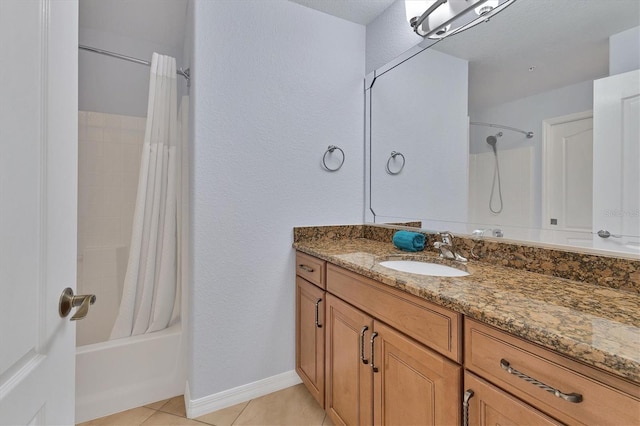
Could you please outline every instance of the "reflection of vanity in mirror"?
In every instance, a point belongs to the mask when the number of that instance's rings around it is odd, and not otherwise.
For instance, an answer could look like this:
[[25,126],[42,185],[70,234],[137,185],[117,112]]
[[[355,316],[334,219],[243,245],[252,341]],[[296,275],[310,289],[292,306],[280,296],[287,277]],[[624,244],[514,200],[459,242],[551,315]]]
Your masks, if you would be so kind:
[[440,41],[421,51],[417,47],[367,77],[367,149],[369,178],[367,221],[379,223],[421,220],[424,228],[515,240],[540,242],[615,252],[622,255],[640,256],[640,45],[640,3],[636,0],[517,0],[487,22]]

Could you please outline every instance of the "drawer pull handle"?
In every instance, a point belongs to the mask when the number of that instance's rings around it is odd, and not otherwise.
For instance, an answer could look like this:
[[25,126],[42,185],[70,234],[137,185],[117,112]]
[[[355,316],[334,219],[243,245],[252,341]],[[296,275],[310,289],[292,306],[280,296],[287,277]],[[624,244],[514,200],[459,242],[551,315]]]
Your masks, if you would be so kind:
[[309,273],[313,273],[314,271],[314,269],[308,266],[303,264],[299,264],[298,267],[304,271]]
[[322,324],[319,323],[319,305],[322,301],[322,299],[318,299],[315,304],[315,324],[317,328],[322,328]]
[[582,402],[583,398],[581,394],[575,393],[571,393],[567,394],[562,392],[559,390],[549,386],[511,367],[509,362],[504,359],[500,359],[500,367],[509,373],[534,385],[548,392],[553,394],[557,397],[561,398],[569,402],[574,403],[578,403]]
[[364,325],[360,333],[360,358],[363,364],[368,364],[369,362],[368,360],[364,358],[364,344],[365,346],[364,339],[364,335],[366,331],[367,329],[368,331],[368,326]]
[[375,373],[379,371],[378,367],[375,366],[374,357],[374,342],[378,334],[377,332],[373,332],[371,338],[371,367],[373,372]]
[[465,392],[465,393],[463,397],[463,420],[462,425],[464,426],[468,426],[469,424],[469,403],[470,399],[474,396],[474,391],[470,389]]

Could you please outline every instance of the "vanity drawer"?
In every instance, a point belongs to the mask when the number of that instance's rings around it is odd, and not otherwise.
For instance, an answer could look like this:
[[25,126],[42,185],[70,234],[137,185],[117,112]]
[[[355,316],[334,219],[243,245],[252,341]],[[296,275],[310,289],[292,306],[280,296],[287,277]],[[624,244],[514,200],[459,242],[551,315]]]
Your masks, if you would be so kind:
[[[533,406],[567,424],[592,424],[605,425],[640,424],[640,387],[629,382],[571,360],[563,356],[473,320],[465,319],[465,368],[481,376]],[[542,388],[542,384],[546,385],[568,395],[575,402],[570,402]],[[538,386],[521,375],[523,374],[542,383]],[[510,366],[511,372],[507,371]]]
[[301,252],[296,252],[296,274],[301,277],[323,289],[326,287],[325,280],[326,262],[317,258],[313,257]]
[[330,263],[327,267],[327,290],[347,302],[397,329],[434,350],[461,364],[461,333],[462,315],[402,291],[351,272]]

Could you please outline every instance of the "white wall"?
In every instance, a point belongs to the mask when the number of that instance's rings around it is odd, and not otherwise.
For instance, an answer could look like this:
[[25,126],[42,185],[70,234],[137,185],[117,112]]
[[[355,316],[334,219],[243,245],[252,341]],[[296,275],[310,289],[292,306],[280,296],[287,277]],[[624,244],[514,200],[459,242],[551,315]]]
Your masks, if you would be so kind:
[[[293,226],[363,222],[363,92],[365,27],[282,0],[212,1],[194,0],[194,54],[192,58],[193,151],[192,213],[193,263],[191,297],[192,348],[189,381],[191,399],[198,399],[294,369],[294,252],[291,246]],[[331,174],[321,168],[321,158],[330,143],[342,147],[347,157],[342,170]]]
[[609,37],[609,75],[615,75],[620,74],[640,68],[640,27],[635,27]]
[[367,74],[383,66],[402,53],[422,42],[423,38],[417,35],[411,28],[406,19],[405,5],[404,0],[397,0],[373,21],[366,26],[366,72]]
[[[468,157],[467,122],[468,65],[467,61],[433,50],[427,50],[377,78],[370,90],[371,101],[371,127],[372,207],[376,215],[403,218],[425,218],[458,221],[467,221]],[[392,151],[401,152],[405,157],[406,163],[404,168],[397,176],[387,173],[385,167]],[[402,162],[397,156],[397,163],[390,162],[391,170],[397,171]]]
[[[79,110],[143,117],[147,117],[147,110],[149,79],[149,67],[91,52],[79,50]],[[182,46],[178,47],[162,45],[139,38],[131,38],[108,32],[87,28],[81,26],[79,30],[79,43],[85,45],[102,49],[145,60],[150,62],[153,52],[170,55],[176,58],[178,67],[182,67]],[[178,81],[179,95],[185,92],[186,82],[180,76]]]

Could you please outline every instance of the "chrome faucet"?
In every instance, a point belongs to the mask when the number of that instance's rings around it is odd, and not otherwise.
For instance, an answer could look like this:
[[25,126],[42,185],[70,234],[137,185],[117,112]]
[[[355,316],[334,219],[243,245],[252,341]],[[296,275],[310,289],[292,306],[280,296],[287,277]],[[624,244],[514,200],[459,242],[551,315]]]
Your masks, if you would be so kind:
[[477,229],[472,232],[472,236],[475,237],[483,237],[488,232],[490,232],[492,237],[499,237],[499,238],[504,236],[502,229],[498,228],[493,229],[491,228],[487,228],[483,229]]
[[457,252],[453,235],[449,232],[443,232],[437,234],[441,237],[441,241],[434,242],[434,247],[440,250],[440,257],[454,260],[462,262],[467,262],[467,259],[461,255]]

